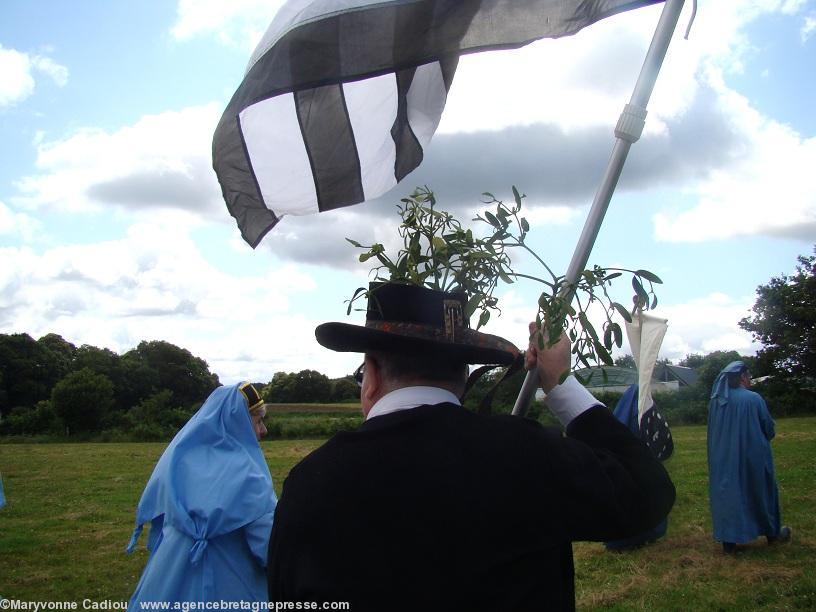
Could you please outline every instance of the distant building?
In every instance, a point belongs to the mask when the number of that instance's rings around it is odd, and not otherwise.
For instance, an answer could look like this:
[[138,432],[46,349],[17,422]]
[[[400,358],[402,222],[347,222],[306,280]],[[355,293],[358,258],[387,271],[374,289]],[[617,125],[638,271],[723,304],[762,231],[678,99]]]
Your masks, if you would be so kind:
[[[607,392],[624,392],[630,385],[638,383],[638,372],[632,369],[614,366],[601,366],[577,370],[573,373],[588,389]],[[697,373],[691,368],[658,363],[655,366],[652,378],[652,393],[674,392],[683,387],[695,385],[697,378]]]

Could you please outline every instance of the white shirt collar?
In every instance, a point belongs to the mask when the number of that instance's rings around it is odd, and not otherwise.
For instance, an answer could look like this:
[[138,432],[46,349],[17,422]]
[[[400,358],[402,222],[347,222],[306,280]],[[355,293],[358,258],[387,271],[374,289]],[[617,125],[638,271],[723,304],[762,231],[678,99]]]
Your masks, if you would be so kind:
[[388,393],[382,397],[374,404],[366,417],[366,420],[379,416],[413,408],[423,405],[431,405],[443,403],[452,403],[460,406],[459,399],[451,392],[441,388],[426,386],[412,386],[398,389]]

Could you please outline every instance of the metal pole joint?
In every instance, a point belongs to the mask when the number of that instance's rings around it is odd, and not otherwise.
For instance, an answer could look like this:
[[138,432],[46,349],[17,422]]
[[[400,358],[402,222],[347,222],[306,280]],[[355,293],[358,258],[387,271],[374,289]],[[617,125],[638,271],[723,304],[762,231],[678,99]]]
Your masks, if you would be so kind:
[[632,144],[638,141],[644,128],[647,114],[646,109],[632,104],[626,104],[620,116],[617,124],[615,128],[615,136]]

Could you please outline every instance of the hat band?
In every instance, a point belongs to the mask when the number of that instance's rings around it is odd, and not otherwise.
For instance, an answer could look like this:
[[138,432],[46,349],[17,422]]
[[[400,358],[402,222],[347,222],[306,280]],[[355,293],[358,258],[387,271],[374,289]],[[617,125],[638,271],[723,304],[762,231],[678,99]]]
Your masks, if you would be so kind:
[[264,403],[260,395],[251,383],[244,383],[239,386],[239,390],[244,396],[247,401],[248,410],[251,411]]
[[[447,342],[451,343],[455,341],[455,330],[452,317],[450,332],[448,332],[448,319],[446,315],[445,327],[441,328],[437,326],[424,324],[390,321],[368,320],[365,325],[366,328],[372,329],[409,338],[423,339],[430,340]],[[458,329],[462,330],[461,324]]]

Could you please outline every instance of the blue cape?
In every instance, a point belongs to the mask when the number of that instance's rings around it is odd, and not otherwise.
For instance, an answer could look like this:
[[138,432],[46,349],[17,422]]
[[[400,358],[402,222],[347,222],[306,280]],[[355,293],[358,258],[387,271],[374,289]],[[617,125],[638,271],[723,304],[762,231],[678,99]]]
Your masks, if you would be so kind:
[[[638,385],[634,384],[629,386],[617,403],[613,413],[617,420],[627,426],[636,436],[640,437],[640,431],[638,415]],[[667,528],[667,517],[653,528],[629,538],[605,542],[605,548],[615,551],[636,548],[645,544],[653,542],[665,535]],[[645,413],[656,409],[653,404]]]
[[6,500],[3,487],[2,481],[2,477],[0,477],[0,508],[4,507],[6,504]]
[[216,389],[191,419],[177,434],[161,456],[144,490],[136,512],[136,527],[126,550],[132,553],[145,523],[151,523],[147,545],[151,556],[129,606],[139,610],[138,604],[145,601],[266,601],[265,567],[268,542],[276,501],[270,473],[252,426],[246,399],[237,384]]
[[717,541],[741,544],[747,543],[762,535],[777,536],[780,528],[780,517],[778,492],[770,443],[775,434],[774,422],[761,395],[742,387],[728,389],[727,400],[723,402],[721,393],[716,394],[717,380],[709,406],[707,445],[708,449],[709,493],[714,536]]

